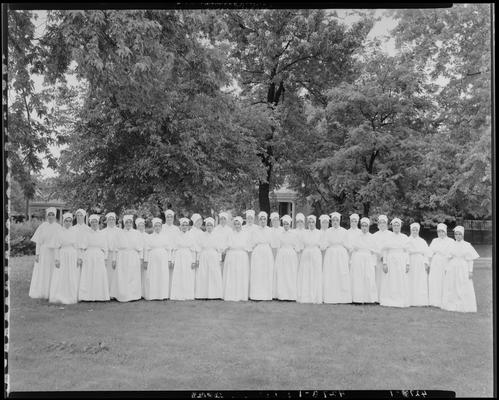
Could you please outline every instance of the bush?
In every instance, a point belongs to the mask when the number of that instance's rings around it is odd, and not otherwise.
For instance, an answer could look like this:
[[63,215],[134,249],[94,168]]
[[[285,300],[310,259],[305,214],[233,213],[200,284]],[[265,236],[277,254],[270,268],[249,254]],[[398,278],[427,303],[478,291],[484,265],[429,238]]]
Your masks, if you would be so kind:
[[35,220],[18,223],[10,223],[10,255],[13,256],[30,255],[34,255],[36,250],[36,243],[32,242],[31,238],[37,228],[41,223],[41,221]]

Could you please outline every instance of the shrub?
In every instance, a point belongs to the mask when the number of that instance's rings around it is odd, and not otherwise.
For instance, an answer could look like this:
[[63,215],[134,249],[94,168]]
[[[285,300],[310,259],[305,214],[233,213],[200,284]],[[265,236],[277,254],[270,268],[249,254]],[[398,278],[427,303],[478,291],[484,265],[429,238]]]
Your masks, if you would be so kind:
[[35,220],[18,223],[11,223],[9,231],[10,231],[10,256],[30,255],[34,255],[36,248],[36,243],[32,242],[31,238],[37,228],[41,223],[41,221]]

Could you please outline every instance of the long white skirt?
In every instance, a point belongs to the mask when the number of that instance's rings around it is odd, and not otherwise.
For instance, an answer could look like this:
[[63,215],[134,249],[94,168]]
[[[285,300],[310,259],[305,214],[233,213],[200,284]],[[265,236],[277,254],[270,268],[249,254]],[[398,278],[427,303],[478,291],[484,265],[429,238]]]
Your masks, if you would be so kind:
[[253,249],[251,260],[250,274],[249,297],[254,300],[272,300],[273,290],[274,259],[271,247],[267,244],[259,244]]
[[35,262],[32,274],[31,283],[30,281],[29,297],[37,299],[48,299],[50,294],[50,287],[53,271],[55,267],[55,251],[53,248],[49,248],[42,245],[40,249],[39,262]]
[[195,275],[195,298],[206,299],[221,299],[223,296],[223,287],[222,274],[220,262],[220,254],[214,249],[207,249],[200,252],[199,264],[199,268],[197,268]]
[[428,279],[429,305],[437,307],[442,307],[443,285],[443,279],[448,259],[442,255],[438,254],[434,254],[431,260],[430,269]]
[[409,292],[409,306],[429,306],[428,289],[428,274],[425,269],[424,258],[421,254],[410,254],[410,269],[408,274]]
[[273,260],[273,282],[272,297],[273,299],[277,299],[277,275],[276,260],[278,249],[276,248],[272,248]]
[[386,261],[388,268],[388,272],[383,275],[381,283],[380,305],[384,306],[399,307],[409,307],[409,296],[408,292],[409,288],[405,260],[406,255],[402,252],[389,252]]
[[378,300],[379,302],[379,298],[381,289],[381,283],[382,277],[384,274],[383,269],[383,265],[382,261],[381,256],[377,256],[376,259],[375,273],[375,277],[377,292]]
[[290,246],[286,247],[282,247],[278,249],[275,264],[275,275],[276,297],[280,300],[296,300],[297,296],[297,282],[298,260],[296,251]]
[[195,260],[190,249],[188,248],[181,248],[176,251],[171,285],[170,300],[193,300],[195,292],[195,271],[192,267],[192,264]]
[[247,252],[243,250],[237,250],[231,249],[227,251],[224,263],[223,286],[223,299],[230,301],[247,301],[249,294],[249,256]]
[[351,258],[351,272],[352,301],[358,303],[373,303],[378,302],[378,294],[376,284],[376,272],[375,274],[376,264],[375,259],[371,253],[367,251],[354,251]]
[[297,302],[304,303],[322,303],[323,294],[322,291],[323,286],[322,279],[322,255],[320,249],[317,247],[306,247],[302,253],[298,270],[297,298]]
[[112,268],[112,262],[111,257],[110,257],[106,259],[105,265],[107,273],[107,279],[109,292],[111,292],[111,288],[113,279],[115,275],[115,272],[116,270]]
[[138,252],[134,249],[127,249],[117,251],[116,268],[111,287],[110,296],[121,302],[125,302],[135,300],[139,300],[141,297],[141,271],[140,258]]
[[81,271],[80,283],[78,293],[78,299],[84,301],[106,301],[110,300],[108,278],[105,261],[105,256],[102,250],[96,247],[89,247],[85,252],[83,259],[83,263]]
[[64,247],[60,249],[60,268],[54,268],[50,288],[49,303],[75,304],[78,300],[78,288],[81,271],[77,264],[77,250],[73,246],[69,247]]
[[152,248],[149,253],[149,261],[147,267],[143,273],[144,278],[143,285],[143,297],[147,300],[160,300],[169,298],[170,282],[169,260],[168,253],[164,248]]
[[325,253],[323,263],[323,299],[324,303],[352,303],[352,295],[350,271],[349,266],[349,258],[347,250],[342,246],[330,246]]
[[452,258],[449,262],[444,275],[443,282],[443,287],[442,308],[449,311],[468,312],[477,312],[477,307],[476,298],[472,279],[469,279],[469,273],[467,263],[463,258]]

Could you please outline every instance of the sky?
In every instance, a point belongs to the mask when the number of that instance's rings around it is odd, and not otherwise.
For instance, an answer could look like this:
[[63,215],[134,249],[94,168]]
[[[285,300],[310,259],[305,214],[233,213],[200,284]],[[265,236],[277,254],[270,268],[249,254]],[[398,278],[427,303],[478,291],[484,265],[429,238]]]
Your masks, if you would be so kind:
[[[375,11],[375,17],[379,18],[368,35],[368,39],[379,39],[382,44],[382,50],[388,54],[392,55],[396,52],[394,39],[390,35],[390,31],[395,28],[397,24],[396,20],[385,15],[385,9],[379,9]],[[36,28],[35,37],[39,37],[43,35],[45,29],[47,12],[42,10],[35,11],[37,18],[34,22]],[[350,25],[356,22],[361,17],[357,15],[352,15],[352,10],[346,9],[336,10],[337,15],[343,23]],[[40,171],[41,177],[53,177],[57,175],[55,171],[47,167],[47,162],[44,160],[44,168]],[[40,76],[33,76],[35,87],[39,91],[43,86],[43,78]],[[51,151],[54,156],[59,158],[61,148],[57,146],[51,146]],[[70,75],[67,80],[69,85],[76,84],[76,79]]]

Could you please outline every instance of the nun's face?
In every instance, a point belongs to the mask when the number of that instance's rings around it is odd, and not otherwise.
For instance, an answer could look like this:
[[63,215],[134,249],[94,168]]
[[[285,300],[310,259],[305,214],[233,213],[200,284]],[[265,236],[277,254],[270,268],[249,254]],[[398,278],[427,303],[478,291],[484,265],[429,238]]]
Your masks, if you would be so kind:
[[234,220],[233,225],[234,223],[234,229],[235,227],[236,231],[240,231],[242,227],[242,223],[238,220]]
[[288,231],[290,228],[290,223],[287,221],[283,221],[283,226],[285,231]]
[[111,227],[111,228],[116,226],[116,219],[113,217],[108,217],[106,221],[107,225],[107,226]]
[[311,231],[312,230],[316,228],[316,223],[313,219],[309,219],[308,222],[308,227]]
[[156,222],[154,225],[154,232],[159,233],[161,232],[162,227],[162,223],[160,222]]
[[416,226],[411,228],[411,236],[415,238],[419,236],[419,230]]
[[227,224],[227,218],[225,216],[221,216],[223,217],[220,217],[220,223],[223,227],[224,226]]
[[85,218],[83,214],[79,213],[77,214],[76,215],[76,219],[78,224],[84,224],[84,218]]
[[369,224],[367,222],[363,222],[362,224],[361,222],[361,229],[363,233],[367,233],[369,230]]
[[90,222],[90,226],[94,231],[98,230],[99,226],[99,221],[96,219],[92,219]]
[[304,229],[305,227],[305,222],[301,220],[297,220],[296,223],[298,229]]
[[358,226],[358,220],[354,219],[350,219],[350,227],[355,228],[359,227]]
[[265,227],[267,224],[267,217],[266,217],[262,215],[262,216],[259,217],[259,223],[261,227]]
[[171,214],[169,214],[165,216],[165,220],[166,224],[171,225],[172,225],[174,220],[174,216]]
[[137,227],[140,232],[144,232],[145,230],[145,223],[139,223]]
[[327,229],[329,226],[329,221],[325,219],[323,219],[320,221],[321,227],[321,229]]
[[209,223],[206,223],[206,230],[209,234],[210,233],[213,231],[214,227],[212,223],[211,222],[207,222]]
[[185,233],[186,232],[189,230],[189,223],[187,222],[183,222],[180,227],[181,231]]
[[401,224],[397,222],[393,222],[395,223],[392,223],[392,229],[394,233],[400,233],[401,225]]
[[443,238],[447,237],[447,235],[446,231],[442,230],[437,230],[437,234],[439,238],[443,239]]
[[133,221],[130,219],[128,219],[124,221],[124,225],[125,229],[130,230],[133,226]]
[[340,224],[340,219],[336,217],[333,217],[332,220],[332,226],[336,228],[338,228]]
[[50,224],[51,223],[55,222],[56,217],[54,213],[50,212],[47,215],[47,220]]
[[65,221],[63,223],[65,228],[68,229],[72,226],[73,219],[69,217],[63,220]]
[[458,241],[458,242],[463,240],[463,234],[461,232],[455,231],[454,234],[455,240]]
[[194,224],[195,227],[197,228],[201,228],[203,221],[200,217]]
[[246,218],[246,222],[248,225],[252,225],[254,222],[254,216],[252,215],[247,215]]
[[378,229],[383,231],[387,229],[387,222],[385,220],[381,220],[377,222]]
[[273,218],[272,221],[272,225],[275,229],[276,228],[280,226],[280,222],[279,218]]

